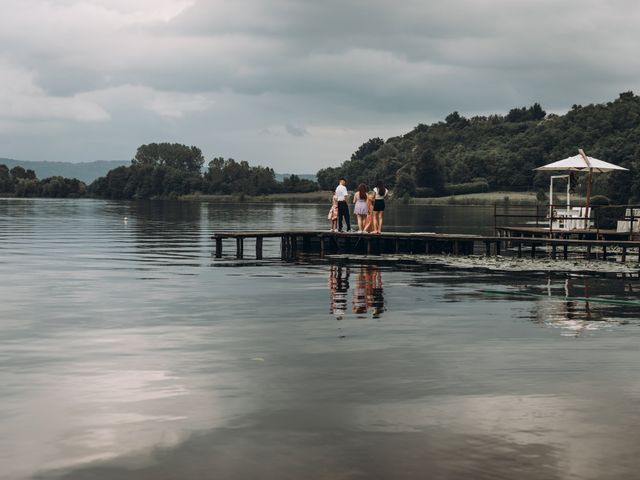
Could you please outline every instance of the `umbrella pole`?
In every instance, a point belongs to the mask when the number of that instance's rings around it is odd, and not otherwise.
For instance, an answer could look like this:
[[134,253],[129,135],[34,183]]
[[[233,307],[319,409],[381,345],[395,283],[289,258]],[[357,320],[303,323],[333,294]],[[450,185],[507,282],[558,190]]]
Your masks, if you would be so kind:
[[549,227],[550,231],[552,229],[553,213],[553,176],[551,176],[550,181],[549,202]]
[[585,229],[588,229],[589,225],[590,215],[590,204],[592,188],[592,170],[590,167],[589,171],[587,187],[586,198],[586,203],[585,214],[586,218],[585,225]]

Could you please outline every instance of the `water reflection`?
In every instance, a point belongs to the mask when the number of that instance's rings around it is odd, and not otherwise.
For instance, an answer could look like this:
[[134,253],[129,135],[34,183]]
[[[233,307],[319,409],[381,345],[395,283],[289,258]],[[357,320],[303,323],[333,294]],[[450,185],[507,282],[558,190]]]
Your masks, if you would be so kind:
[[629,324],[632,319],[636,319],[640,310],[640,303],[635,296],[634,285],[630,282],[615,282],[610,278],[584,277],[570,277],[559,279],[549,276],[539,300],[536,304],[534,321],[548,327],[560,329],[563,336],[577,337],[587,332]]
[[125,224],[136,238],[133,244],[135,248],[135,254],[145,258],[146,263],[161,266],[196,266],[200,264],[203,251],[193,239],[200,240],[203,236],[202,228],[206,225],[205,219],[207,207],[199,202],[175,202],[158,200],[153,202],[137,201],[130,204],[128,219]]
[[[640,301],[638,278],[553,275],[520,272],[494,273],[448,269],[260,262],[241,268],[210,268],[213,230],[248,228],[326,228],[326,206],[233,205],[0,199],[0,275],[5,279],[0,314],[0,478],[19,480],[30,478],[103,479],[387,478],[412,480],[418,478],[635,478],[640,464],[637,456],[640,388],[637,328],[640,306],[596,303],[595,297]],[[463,210],[403,208],[399,214],[416,216],[394,225],[391,207],[389,227],[419,230],[459,230],[458,222],[469,221]],[[566,341],[558,332],[588,336],[590,329],[616,325],[605,335],[602,330],[585,341]],[[327,320],[327,282],[332,317],[353,317],[353,322]],[[349,328],[349,341],[338,340],[333,333]],[[485,288],[500,292],[500,297],[477,293]],[[385,321],[362,320],[384,314]]]
[[[353,277],[354,283],[352,294],[352,313],[358,315],[365,315],[371,312],[372,318],[379,318],[385,310],[384,294],[382,280],[382,273],[376,265],[363,265],[358,267]],[[348,296],[352,272],[350,266],[332,265],[329,272],[330,312],[340,321],[347,312],[348,304]]]

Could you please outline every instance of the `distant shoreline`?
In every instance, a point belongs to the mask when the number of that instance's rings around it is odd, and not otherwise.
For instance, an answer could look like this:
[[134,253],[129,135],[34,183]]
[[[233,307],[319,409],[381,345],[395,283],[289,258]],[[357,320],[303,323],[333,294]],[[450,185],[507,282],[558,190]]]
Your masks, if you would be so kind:
[[[332,194],[331,190],[305,193],[282,193],[252,196],[239,194],[231,195],[209,194],[191,194],[174,197],[155,197],[150,200],[200,201],[231,204],[246,203],[278,203],[330,205]],[[491,192],[438,197],[411,197],[406,204],[416,206],[488,206],[496,204],[501,205],[530,205],[534,206],[539,203],[534,192],[522,192],[505,191],[501,192]],[[12,194],[2,193],[0,198],[19,198]],[[584,198],[577,195],[572,197],[572,201],[584,202]],[[394,202],[402,204],[406,201],[397,197]],[[88,196],[78,198],[88,198],[99,199],[101,198]],[[23,197],[27,198],[53,198],[51,197]]]
[[332,192],[324,191],[319,192],[297,193],[283,193],[260,195],[253,196],[240,194],[230,195],[208,194],[191,194],[178,196],[177,199],[183,201],[202,201],[222,203],[301,203],[331,205],[331,200]]

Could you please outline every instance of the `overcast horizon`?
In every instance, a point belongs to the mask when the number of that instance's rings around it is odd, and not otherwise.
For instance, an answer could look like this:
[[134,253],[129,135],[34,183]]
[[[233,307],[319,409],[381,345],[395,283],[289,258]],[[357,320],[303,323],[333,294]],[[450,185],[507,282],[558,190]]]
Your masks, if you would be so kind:
[[201,147],[207,162],[216,155],[272,167],[278,172],[314,173],[320,168],[339,164],[369,138],[403,135],[419,123],[433,123],[455,110],[466,116],[506,112],[511,108],[539,102],[547,112],[564,112],[573,105],[613,101],[622,91],[638,91],[638,63],[632,61],[639,38],[640,6],[630,1],[593,1],[509,0],[426,2],[420,1],[384,2],[379,0],[307,2],[276,0],[197,1],[179,0],[4,0],[0,24],[0,157],[28,160],[69,161],[130,160],[141,143],[176,142]]

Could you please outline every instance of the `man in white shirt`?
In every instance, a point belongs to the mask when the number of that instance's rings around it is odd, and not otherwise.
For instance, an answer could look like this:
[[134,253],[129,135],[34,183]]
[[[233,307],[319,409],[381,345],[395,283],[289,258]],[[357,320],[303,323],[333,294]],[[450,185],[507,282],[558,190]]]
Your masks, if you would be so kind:
[[348,191],[346,187],[346,178],[340,178],[339,183],[335,191],[336,196],[338,201],[338,231],[342,232],[343,218],[344,217],[346,224],[347,231],[351,230],[350,222],[349,209],[348,203],[349,197]]

